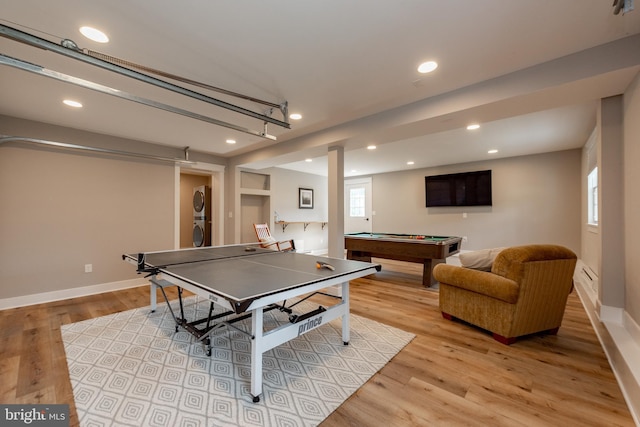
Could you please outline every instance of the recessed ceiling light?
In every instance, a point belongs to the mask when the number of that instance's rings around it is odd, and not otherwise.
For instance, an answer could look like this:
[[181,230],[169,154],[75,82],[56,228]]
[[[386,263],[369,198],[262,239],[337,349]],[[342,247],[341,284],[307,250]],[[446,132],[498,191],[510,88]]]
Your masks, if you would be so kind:
[[480,128],[480,125],[478,124],[471,124],[466,127],[467,130],[475,130]]
[[305,158],[305,162],[312,162],[312,159],[311,158],[307,158],[306,160]]
[[368,148],[366,149],[371,150],[375,150],[377,147],[374,145],[370,145],[366,147]]
[[65,105],[76,108],[80,108],[84,106],[80,103],[80,102],[72,100],[66,99],[62,101]]
[[429,73],[435,70],[438,66],[438,64],[434,61],[428,61],[419,65],[418,70],[419,72],[424,74]]
[[82,26],[79,30],[84,36],[93,41],[100,43],[107,43],[109,40],[108,36],[100,30],[86,26]]
[[236,142],[236,140],[232,139],[228,139],[227,138],[226,143],[231,144],[235,144]]
[[293,120],[300,120],[302,117],[302,115],[298,113],[294,113],[290,114],[289,118]]
[[489,150],[488,153],[489,154],[493,154],[498,153],[498,150],[496,149],[491,149],[493,150]]
[[410,165],[414,165],[415,164],[414,161],[409,161],[405,164]]

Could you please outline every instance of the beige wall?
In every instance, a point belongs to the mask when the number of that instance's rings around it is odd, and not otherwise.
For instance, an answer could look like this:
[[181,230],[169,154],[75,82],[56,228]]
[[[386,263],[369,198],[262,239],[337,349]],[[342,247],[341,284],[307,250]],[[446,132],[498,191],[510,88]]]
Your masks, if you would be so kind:
[[270,197],[263,195],[243,194],[241,197],[241,208],[240,213],[241,229],[240,242],[245,243],[250,243],[258,241],[253,224],[269,223]]
[[[461,247],[468,250],[533,243],[552,243],[566,246],[580,255],[581,178],[581,151],[579,149],[558,152],[402,172],[373,175],[373,231],[460,236],[467,236],[468,242]],[[493,207],[465,207],[425,208],[424,176],[484,169],[492,169]]]
[[[328,181],[326,177],[278,168],[270,168],[273,189],[271,197],[271,213],[273,217],[273,211],[277,211],[281,220],[292,221],[304,221],[323,222],[328,220]],[[325,252],[328,246],[328,228],[330,224],[323,229],[321,224],[313,223],[308,225],[306,231],[302,224],[289,224],[283,233],[281,226],[273,226],[272,233],[277,240],[295,239],[297,249],[301,249],[306,251]],[[300,188],[309,188],[314,190],[314,209],[299,209],[298,198]]]
[[[88,156],[89,155],[16,146],[1,148],[0,159],[0,299],[75,288],[136,278],[133,267],[123,262],[120,255],[129,252],[168,249],[173,247],[174,207],[174,165],[149,162]],[[84,273],[85,264],[93,264],[93,273]]]
[[[235,215],[240,223],[240,242],[255,242],[257,238],[252,223],[268,222],[271,233],[277,240],[284,240],[295,239],[296,249],[321,253],[327,252],[327,233],[328,227],[324,227],[318,222],[326,222],[328,217],[328,204],[327,181],[326,177],[274,167],[256,171],[245,171],[252,173],[268,176],[268,185],[261,179],[257,179],[253,182],[249,182],[250,174],[244,174],[244,187],[241,188],[239,216]],[[298,209],[298,192],[299,188],[309,188],[314,190],[314,209]],[[302,223],[288,224],[284,232],[281,225],[274,224],[274,214],[277,210],[280,220],[292,222],[312,222],[305,230]],[[258,194],[251,194],[253,190]]]
[[[640,237],[640,191],[638,187],[640,183],[640,170],[638,166],[640,159],[640,76],[639,73],[625,93],[623,101],[624,120],[623,125],[623,164],[622,168],[623,184],[623,221],[624,273],[623,277],[624,283],[623,312],[622,321],[624,329],[629,335],[628,342],[621,343],[618,347],[626,356],[617,364],[622,367],[618,371],[620,376],[624,376],[623,382],[628,398],[629,405],[636,417],[636,421],[640,424],[640,371],[637,366],[640,359],[640,247],[636,240]],[[633,377],[627,373],[634,372]],[[634,353],[628,349],[635,349]]]
[[[112,155],[92,154],[85,151],[69,150],[12,142],[0,146],[0,306],[19,305],[107,290],[127,285],[126,280],[140,278],[121,258],[122,253],[129,252],[171,249],[177,244],[176,215],[177,173],[173,162],[162,162]],[[36,138],[93,147],[181,159],[185,153],[179,149],[0,115],[0,134]],[[219,157],[192,151],[188,158],[201,164],[223,168],[227,161]],[[84,273],[85,264],[93,264],[93,273]],[[37,296],[48,292],[59,292],[55,295]],[[34,296],[10,301],[11,297]],[[87,291],[79,288],[97,285]]]
[[[625,284],[624,309],[636,323],[640,326],[640,246],[637,239],[640,239],[640,166],[640,107],[640,73],[626,92],[624,98],[624,123],[623,127],[624,153],[623,175],[624,183],[624,224],[625,236],[624,240]],[[636,343],[640,343],[640,337]]]

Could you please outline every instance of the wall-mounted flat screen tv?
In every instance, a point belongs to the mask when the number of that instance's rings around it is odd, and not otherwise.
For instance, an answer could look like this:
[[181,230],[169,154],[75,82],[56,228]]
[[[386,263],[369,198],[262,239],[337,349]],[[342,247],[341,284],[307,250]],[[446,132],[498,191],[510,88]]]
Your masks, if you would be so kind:
[[491,170],[478,171],[452,174],[429,176],[425,176],[426,207],[465,206],[492,206],[492,177]]

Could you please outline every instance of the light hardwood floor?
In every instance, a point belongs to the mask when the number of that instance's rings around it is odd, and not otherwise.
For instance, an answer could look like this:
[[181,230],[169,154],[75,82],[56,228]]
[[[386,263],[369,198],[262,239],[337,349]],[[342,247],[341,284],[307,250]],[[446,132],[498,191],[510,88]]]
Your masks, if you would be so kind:
[[[377,374],[322,423],[322,427],[343,426],[439,426],[464,425],[493,426],[634,426],[633,421],[607,360],[576,293],[570,296],[563,324],[556,336],[531,336],[508,346],[495,342],[489,334],[466,324],[444,320],[438,309],[438,293],[421,286],[421,267],[406,263],[378,260],[384,265],[381,273],[351,282],[351,312],[415,333],[417,337]],[[148,286],[22,308],[0,311],[0,403],[69,403],[71,410],[71,426],[78,424],[60,331],[60,325],[148,305]]]

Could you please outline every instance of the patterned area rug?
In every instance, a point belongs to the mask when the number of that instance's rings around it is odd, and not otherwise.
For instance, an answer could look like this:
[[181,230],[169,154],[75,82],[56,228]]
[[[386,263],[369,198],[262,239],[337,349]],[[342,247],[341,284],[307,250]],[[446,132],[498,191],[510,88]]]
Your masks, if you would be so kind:
[[[132,310],[63,326],[62,333],[73,392],[81,426],[312,426],[320,423],[412,340],[413,334],[351,314],[351,343],[344,347],[341,337],[341,321],[337,319],[265,353],[263,357],[263,393],[259,403],[253,403],[250,393],[250,340],[247,335],[224,327],[212,337],[212,355],[207,357],[204,347],[185,331],[175,332],[175,324],[166,305],[162,304],[155,313],[150,313],[149,307]],[[209,305],[204,299],[193,296],[185,299],[185,315],[187,319],[205,316]],[[265,314],[265,329],[288,321],[287,314],[274,310]],[[305,301],[297,306],[301,312],[318,306]],[[235,325],[250,331],[250,318]]]

